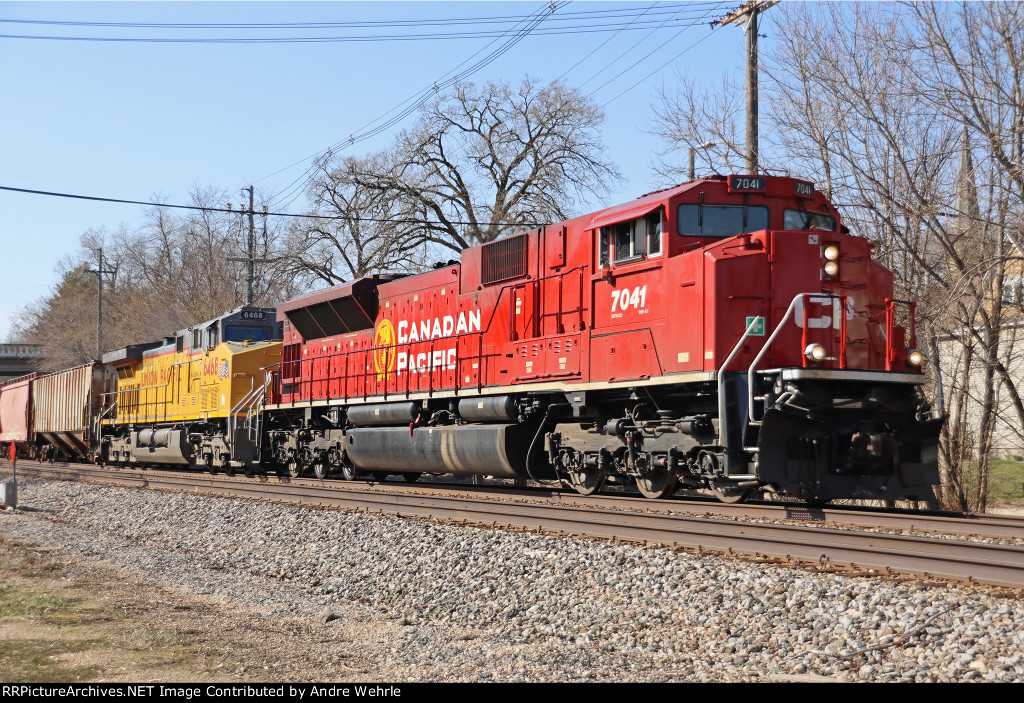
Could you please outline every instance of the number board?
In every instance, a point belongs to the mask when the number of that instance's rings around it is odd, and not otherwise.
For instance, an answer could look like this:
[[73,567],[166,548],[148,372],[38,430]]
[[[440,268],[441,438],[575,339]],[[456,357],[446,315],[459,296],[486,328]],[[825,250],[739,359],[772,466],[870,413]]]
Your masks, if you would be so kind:
[[241,319],[252,320],[261,320],[265,319],[266,313],[261,311],[241,311]]
[[814,187],[812,183],[810,183],[799,181],[794,181],[794,192],[796,196],[812,197],[814,193]]
[[729,181],[729,192],[751,192],[764,191],[766,188],[766,178],[757,176],[730,176]]

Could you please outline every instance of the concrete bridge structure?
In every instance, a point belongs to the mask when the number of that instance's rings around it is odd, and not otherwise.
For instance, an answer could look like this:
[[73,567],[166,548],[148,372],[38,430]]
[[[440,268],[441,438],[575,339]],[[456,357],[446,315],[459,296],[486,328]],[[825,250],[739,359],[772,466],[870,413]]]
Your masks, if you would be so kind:
[[0,344],[0,381],[22,376],[35,372],[43,359],[42,345],[18,343],[11,344]]

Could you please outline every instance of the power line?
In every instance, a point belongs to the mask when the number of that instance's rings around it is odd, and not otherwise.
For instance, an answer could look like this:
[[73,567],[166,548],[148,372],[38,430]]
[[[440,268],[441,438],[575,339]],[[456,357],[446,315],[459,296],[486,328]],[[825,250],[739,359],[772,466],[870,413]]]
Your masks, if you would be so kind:
[[[411,27],[509,23],[519,23],[530,15],[493,15],[480,17],[462,17],[395,20],[372,20],[337,22],[194,23],[180,22],[130,22],[22,19],[0,18],[0,23],[27,25],[110,28],[153,29],[326,29]],[[628,6],[602,10],[570,11],[561,14],[558,22],[634,16],[637,10]],[[658,14],[674,12],[680,8],[691,8],[712,3],[708,2],[685,3],[659,3],[655,12],[642,14]]]
[[[102,43],[229,44],[346,43],[421,41],[441,41],[501,37],[509,30],[497,28],[470,28],[462,31],[378,34],[358,34],[303,36],[228,36],[212,37],[190,36],[179,37],[141,36],[102,36],[22,34],[0,34],[0,38],[45,41],[69,41]],[[635,18],[625,30],[634,31],[649,28],[653,25],[675,27],[698,15],[700,11],[687,6],[679,6],[668,20],[653,18],[636,21],[639,15],[635,12],[595,18],[555,18],[562,25],[543,28],[535,33],[540,36],[551,36],[624,31],[621,19],[631,17]],[[417,26],[439,25],[450,26],[451,22],[432,22]],[[660,10],[655,14],[667,14],[667,10]],[[688,14],[679,16],[685,7]],[[567,20],[576,23],[568,25]],[[525,16],[520,22],[529,19]]]
[[[719,27],[713,27],[709,33],[684,49],[676,55],[642,78],[636,81],[630,86],[602,104],[602,108],[608,105],[621,97],[666,67],[697,46],[705,41],[717,31]],[[653,55],[653,51],[648,55]]]
[[[143,205],[149,207],[179,209],[194,211],[239,214],[247,215],[250,210],[240,210],[227,207],[217,207],[176,204],[66,193],[5,186],[0,186],[0,191],[5,191],[44,196],[121,204]],[[374,222],[400,224],[446,224],[439,221],[416,218],[377,218],[336,215],[329,216],[269,211],[264,210],[258,214],[268,216],[326,220],[341,220],[357,222]],[[448,224],[460,225],[501,226],[512,226],[535,227],[546,223],[510,222],[477,222],[448,220]]]
[[[700,21],[695,22],[677,32],[668,40],[659,45],[597,88],[586,97],[592,97],[603,88],[624,74],[652,56],[689,28],[703,23],[705,18],[718,8],[711,8],[705,12]],[[671,59],[638,81],[633,81],[631,86],[603,104],[609,104],[645,81],[684,54],[709,36],[709,34],[688,47]]]
[[[418,109],[439,92],[466,78],[503,55],[533,31],[539,24],[568,3],[563,1],[542,6],[525,20],[506,32],[511,35],[506,41],[468,67],[452,75],[459,68],[497,42],[493,41],[450,70],[435,82],[366,124],[345,140],[339,141],[320,151],[285,168],[289,168],[303,162],[317,159],[371,138],[396,125]],[[299,197],[311,181],[316,167],[314,162],[300,176],[283,189],[284,195],[274,200],[278,202],[290,197],[283,207],[287,207]]]

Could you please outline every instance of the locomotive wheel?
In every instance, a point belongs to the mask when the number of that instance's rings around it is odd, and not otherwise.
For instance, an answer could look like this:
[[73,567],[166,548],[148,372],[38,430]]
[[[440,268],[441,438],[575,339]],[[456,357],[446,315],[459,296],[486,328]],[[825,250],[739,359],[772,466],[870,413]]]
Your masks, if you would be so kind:
[[347,462],[342,462],[340,465],[340,472],[341,478],[347,481],[354,481],[357,477],[357,470],[353,465]]
[[331,473],[330,465],[323,461],[313,464],[313,472],[316,478],[323,480],[329,478]]
[[665,470],[660,471],[652,471],[642,476],[636,477],[635,481],[637,489],[645,498],[654,499],[664,498],[675,490],[677,481],[675,473]]
[[302,476],[303,472],[303,467],[298,461],[292,460],[287,465],[287,471],[289,476],[293,478],[297,478]]
[[593,469],[589,470],[577,471],[566,471],[566,478],[562,479],[562,483],[568,487],[571,488],[581,495],[588,496],[599,492],[604,485],[607,478],[606,473]]
[[418,472],[405,472],[400,474],[404,481],[411,483],[416,481],[420,478],[422,474]]
[[751,495],[753,489],[747,488],[740,488],[726,484],[712,483],[711,487],[713,493],[718,500],[724,503],[731,504],[736,504],[745,502]]
[[569,448],[563,448],[560,453],[558,461],[560,465],[559,475],[561,483],[565,486],[574,490],[581,495],[588,496],[600,491],[607,479],[607,474],[599,468],[586,466],[584,455],[576,450]]
[[247,477],[251,478],[255,476],[256,472],[256,468],[254,464],[250,463],[246,463],[243,467],[243,474]]

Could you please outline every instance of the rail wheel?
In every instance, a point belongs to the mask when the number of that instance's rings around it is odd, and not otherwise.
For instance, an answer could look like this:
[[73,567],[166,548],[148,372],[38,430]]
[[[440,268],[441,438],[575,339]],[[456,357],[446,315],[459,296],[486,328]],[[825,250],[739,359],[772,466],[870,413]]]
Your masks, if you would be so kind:
[[655,470],[641,476],[636,477],[635,481],[637,489],[645,498],[654,499],[664,498],[675,490],[677,481],[675,474],[666,470]]
[[418,472],[405,472],[400,474],[404,481],[411,483],[417,481],[421,477],[422,473]]
[[297,461],[293,459],[287,465],[287,471],[289,476],[293,478],[301,477],[303,473],[303,466]]
[[357,477],[357,471],[354,465],[347,461],[342,461],[339,466],[341,478],[347,481],[354,481]]
[[243,473],[246,477],[251,478],[255,476],[256,472],[256,467],[254,463],[248,462],[243,465]]
[[711,488],[713,493],[718,500],[724,503],[731,504],[736,504],[745,502],[750,496],[753,489],[749,488],[740,488],[732,485],[721,483],[712,483]]
[[330,466],[325,460],[320,460],[313,464],[312,468],[315,477],[322,480],[329,478],[331,474]]
[[559,456],[559,462],[561,466],[561,481],[563,485],[574,490],[581,495],[588,496],[599,492],[607,479],[607,474],[600,469],[586,466],[585,458],[583,454],[572,449],[562,449]]

